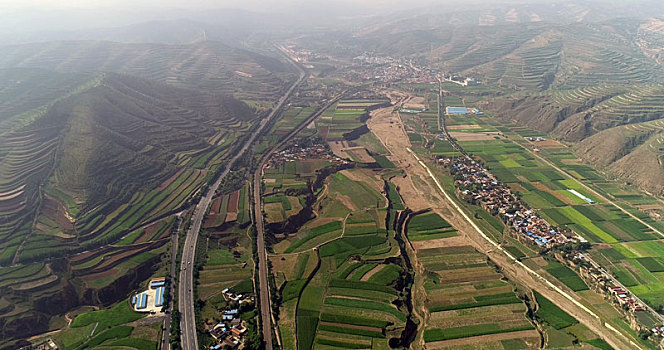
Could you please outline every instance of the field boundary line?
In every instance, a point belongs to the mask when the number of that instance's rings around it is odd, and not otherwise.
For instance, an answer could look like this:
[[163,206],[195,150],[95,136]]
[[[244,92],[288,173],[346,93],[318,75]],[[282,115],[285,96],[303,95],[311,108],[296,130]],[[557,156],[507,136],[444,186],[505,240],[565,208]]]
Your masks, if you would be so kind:
[[539,280],[543,282],[549,287],[570,301],[575,305],[596,319],[601,321],[601,324],[611,331],[624,338],[636,347],[640,349],[644,349],[642,347],[635,343],[630,339],[624,336],[620,331],[601,320],[599,316],[554,284],[515,258],[512,254],[507,251],[499,244],[486,235],[466,213],[452,198],[444,189],[438,180],[429,168],[415,153],[411,148],[407,148],[407,151],[413,155],[413,156],[426,171],[435,184],[438,189],[471,226],[488,242],[507,256],[511,260],[515,262],[519,266]]
[[511,142],[519,146],[524,149],[529,153],[553,168],[562,174],[575,182],[579,184],[587,190],[591,192],[595,195],[617,208],[634,219],[647,227],[659,235],[664,239],[664,233],[654,227],[636,216],[620,206],[610,199],[598,192],[594,189],[575,177],[571,174],[556,165],[547,159],[535,153],[531,150],[515,141],[510,139],[510,143]]

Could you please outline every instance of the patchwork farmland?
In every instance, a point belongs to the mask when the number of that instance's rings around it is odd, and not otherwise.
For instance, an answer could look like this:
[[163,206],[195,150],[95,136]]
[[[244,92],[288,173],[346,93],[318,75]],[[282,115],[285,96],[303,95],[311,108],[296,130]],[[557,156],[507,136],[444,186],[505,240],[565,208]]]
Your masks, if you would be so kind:
[[[273,252],[269,257],[272,268],[272,278],[279,301],[278,315],[279,335],[284,349],[378,348],[388,348],[388,342],[397,344],[403,331],[408,328],[409,310],[407,303],[409,274],[390,223],[394,220],[394,209],[388,211],[387,189],[392,202],[399,198],[394,188],[386,185],[380,174],[391,172],[394,165],[383,155],[388,151],[378,146],[377,140],[364,134],[354,142],[356,149],[371,149],[378,158],[366,168],[360,166],[363,162],[348,154],[345,166],[320,160],[319,156],[306,156],[266,171],[263,179],[266,189],[265,205],[268,222],[279,215],[293,218],[293,207],[301,212],[308,206],[316,208],[315,215],[298,226],[295,232],[275,236],[276,240],[272,246]],[[335,114],[316,123],[321,136],[330,130],[339,134],[334,118],[339,115],[361,115],[363,109],[377,103],[369,100],[341,100],[333,110]],[[314,201],[309,203],[305,200],[293,201],[288,193],[295,193],[304,187],[315,173],[321,181],[312,188]],[[339,155],[328,135],[327,142],[335,156]],[[280,206],[279,213],[271,213],[276,205]],[[396,203],[390,207],[403,209],[403,205]],[[328,169],[322,178],[320,169]],[[349,112],[339,114],[340,109]]]
[[[418,245],[416,252],[417,259],[424,267],[424,285],[427,315],[423,331],[423,337],[427,348],[445,348],[462,345],[510,349],[515,348],[532,348],[539,345],[540,337],[533,323],[527,316],[527,306],[518,297],[513,288],[487,259],[488,258],[456,237],[424,236],[431,237],[429,243],[436,248],[426,248],[426,245]],[[423,231],[439,230],[441,225],[450,227],[438,214],[415,215],[408,225],[409,239],[413,230]]]
[[[448,116],[445,121],[450,132],[467,134],[457,138],[457,142],[501,181],[507,184],[529,207],[534,209],[554,225],[570,229],[580,234],[594,246],[590,253],[594,256],[595,250],[604,247],[630,245],[634,243],[659,242],[660,238],[655,229],[660,225],[633,207],[625,212],[615,206],[616,198],[601,190],[600,186],[608,188],[610,183],[592,168],[580,162],[571,149],[556,141],[548,140],[546,135],[512,125],[503,125],[489,116]],[[505,232],[503,222],[482,209],[462,202],[462,206],[473,215],[478,226],[491,238],[502,243],[503,247],[524,264],[566,290],[576,293],[593,305],[593,309],[611,319],[623,329],[631,331],[620,311],[617,300],[610,297],[607,303],[592,287],[586,276],[579,276],[578,269],[565,266],[554,260],[542,259],[537,248],[515,239]],[[454,157],[462,155],[446,141],[425,132],[425,122],[409,114],[401,113],[408,137],[416,152],[430,156]],[[454,193],[453,179],[447,171],[430,163],[429,167],[433,169],[449,193]],[[412,244],[415,250],[439,248],[445,244],[435,240],[422,240],[421,235],[415,234]],[[589,340],[599,343],[596,336],[581,336],[573,329],[565,332],[565,342]],[[636,203],[642,200],[645,207],[655,206],[655,202],[644,197],[626,195],[624,199],[629,199]],[[653,295],[641,292],[637,288],[631,291],[655,307],[652,301]],[[646,327],[658,323],[645,316],[649,313],[636,311],[635,316],[645,320]],[[657,263],[642,259],[655,272]],[[442,237],[440,241],[455,241],[456,237]],[[430,331],[430,341],[433,333],[440,337],[444,337],[440,331]],[[649,291],[656,290],[656,281],[652,281]],[[621,282],[630,278],[624,274],[618,278]],[[618,200],[623,208],[629,203],[624,200]],[[623,187],[619,193],[633,193]],[[618,271],[618,267],[611,267],[602,263],[608,269]],[[468,140],[476,134],[478,140]],[[490,137],[485,137],[486,133],[492,133]],[[461,244],[456,241],[453,246]]]

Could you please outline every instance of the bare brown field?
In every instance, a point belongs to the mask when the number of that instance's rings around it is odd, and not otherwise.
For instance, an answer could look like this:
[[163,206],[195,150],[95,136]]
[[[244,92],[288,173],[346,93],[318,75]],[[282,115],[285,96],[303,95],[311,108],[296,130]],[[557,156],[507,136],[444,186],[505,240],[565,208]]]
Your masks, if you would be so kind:
[[360,280],[363,281],[367,281],[375,274],[380,271],[385,267],[388,266],[384,264],[380,264],[368,272],[364,274]]
[[450,132],[450,136],[459,141],[480,141],[493,140],[497,137],[500,137],[500,132],[480,132],[476,133],[462,132]]
[[186,168],[182,168],[172,176],[163,182],[157,189],[157,190],[161,191],[165,189],[176,179],[177,179],[184,170]]
[[417,250],[446,247],[464,246],[468,245],[467,239],[461,236],[456,236],[452,237],[431,240],[411,242],[412,246]]
[[451,125],[447,126],[447,129],[452,130],[475,129],[478,129],[483,127],[477,124],[463,124],[461,125]]
[[230,194],[229,199],[227,210],[227,212],[232,213],[237,213],[238,211],[238,206],[239,200],[240,190],[236,190],[236,191]]
[[524,193],[528,191],[519,184],[520,183],[509,183],[508,186],[513,190],[511,191],[522,192]]
[[560,161],[567,165],[577,165],[582,164],[583,161],[582,160],[578,158],[571,159],[565,158],[560,159]]
[[548,264],[548,262],[542,257],[537,257],[530,259],[534,262],[539,266],[542,267],[546,267]]
[[348,148],[348,145],[346,141],[331,141],[327,143],[330,147],[330,149],[335,156],[342,158],[350,158],[349,154],[344,150]]
[[357,211],[358,209],[355,205],[350,197],[345,195],[339,194],[337,194],[335,198],[339,201],[350,210],[353,211]]

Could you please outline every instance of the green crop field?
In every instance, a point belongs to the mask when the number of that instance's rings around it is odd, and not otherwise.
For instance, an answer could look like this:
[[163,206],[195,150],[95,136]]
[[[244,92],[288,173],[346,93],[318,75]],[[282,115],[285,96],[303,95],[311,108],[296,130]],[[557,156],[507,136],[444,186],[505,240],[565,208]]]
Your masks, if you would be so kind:
[[578,321],[537,292],[534,292],[538,306],[537,314],[535,315],[556,329],[562,329],[578,323]]
[[[278,254],[272,259],[274,279],[282,284],[279,327],[286,348],[293,348],[295,343],[300,347],[347,347],[349,336],[368,347],[379,339],[398,337],[407,319],[407,310],[403,302],[403,294],[395,288],[403,282],[405,269],[400,263],[398,246],[391,232],[385,227],[387,218],[394,214],[395,207],[404,208],[395,186],[387,187],[392,192],[382,195],[376,187],[386,185],[367,176],[363,182],[350,179],[363,175],[363,170],[349,170],[355,174],[337,172],[326,179],[327,186],[316,203],[318,216],[298,230],[296,234],[278,243],[274,251],[282,251],[285,262],[281,262]],[[314,275],[298,274],[299,278],[290,272],[290,254],[304,250],[313,254],[307,261],[320,264],[319,268],[302,267]],[[393,203],[391,212],[387,210],[388,199]],[[353,113],[335,113],[335,118]],[[388,171],[377,168],[375,172]]]

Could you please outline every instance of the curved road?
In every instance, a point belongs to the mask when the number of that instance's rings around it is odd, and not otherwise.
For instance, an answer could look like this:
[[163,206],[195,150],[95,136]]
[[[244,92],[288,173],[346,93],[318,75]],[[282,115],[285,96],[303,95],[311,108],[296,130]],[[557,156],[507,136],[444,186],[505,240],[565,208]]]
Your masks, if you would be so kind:
[[285,102],[299,85],[304,81],[306,74],[293,60],[284,53],[299,72],[299,77],[281,98],[266,118],[261,121],[258,127],[245,142],[242,147],[228,162],[223,171],[209,188],[196,206],[185,241],[181,261],[178,291],[178,309],[180,313],[181,344],[184,350],[199,350],[197,339],[194,308],[193,281],[193,264],[195,256],[195,249],[199,231],[206,212],[218,187],[230,171],[232,166],[249,148],[260,134],[268,123],[279,111]]

